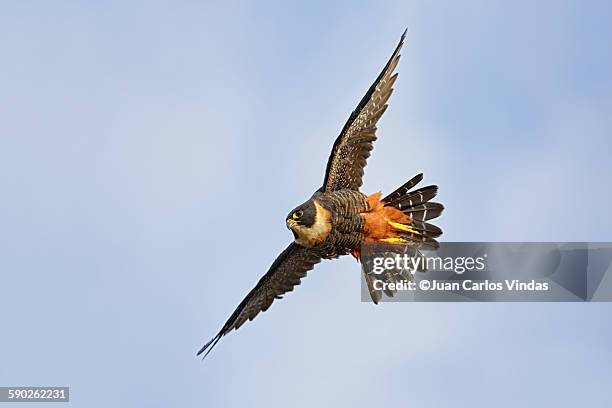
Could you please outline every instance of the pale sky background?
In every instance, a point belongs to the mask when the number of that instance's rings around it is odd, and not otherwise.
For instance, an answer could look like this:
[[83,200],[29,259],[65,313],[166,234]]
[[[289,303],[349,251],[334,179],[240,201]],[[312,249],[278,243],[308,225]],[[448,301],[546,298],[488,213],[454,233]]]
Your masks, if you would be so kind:
[[292,237],[283,224],[286,213],[320,186],[330,147],[348,116],[388,58],[405,27],[409,28],[391,106],[380,123],[379,139],[366,171],[364,192],[389,191],[422,170],[427,183],[437,183],[446,211],[439,221],[447,241],[612,241],[612,218],[609,214],[612,122],[612,7],[608,1],[550,1],[294,2],[3,2],[0,11],[0,317],[0,385],[70,385],[72,407],[295,407],[334,406],[607,407],[612,406],[611,304],[361,304],[359,267],[351,258],[320,264],[296,290],[251,323],[224,338],[204,363],[195,357],[196,350],[212,336]]

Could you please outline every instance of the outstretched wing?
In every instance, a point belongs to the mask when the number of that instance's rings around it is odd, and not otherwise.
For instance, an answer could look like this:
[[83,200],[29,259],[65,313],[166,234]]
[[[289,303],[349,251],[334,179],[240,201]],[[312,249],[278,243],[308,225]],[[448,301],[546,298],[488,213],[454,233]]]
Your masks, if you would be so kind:
[[327,165],[325,179],[321,191],[328,192],[343,189],[357,190],[362,184],[362,179],[367,160],[373,147],[373,143],[376,139],[376,124],[387,108],[387,102],[393,90],[393,85],[397,77],[393,72],[398,63],[406,32],[404,32],[393,54],[376,80],[369,89],[349,118],[335,142]]
[[292,242],[276,259],[267,272],[239,305],[215,337],[203,346],[197,353],[198,356],[207,350],[204,359],[223,336],[231,331],[240,327],[248,320],[253,320],[259,313],[267,310],[275,299],[280,299],[285,292],[292,291],[294,287],[300,284],[301,278],[305,277],[307,272],[313,268],[322,259],[313,251]]

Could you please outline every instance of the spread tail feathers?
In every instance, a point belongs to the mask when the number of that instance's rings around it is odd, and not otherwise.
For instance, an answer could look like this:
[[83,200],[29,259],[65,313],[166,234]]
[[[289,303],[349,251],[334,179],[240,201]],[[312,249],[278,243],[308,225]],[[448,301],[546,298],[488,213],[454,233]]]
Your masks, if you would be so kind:
[[[423,187],[416,190],[412,190],[423,178],[423,174],[418,174],[386,197],[381,201],[385,207],[391,207],[399,211],[410,219],[398,221],[401,217],[395,217],[395,220],[388,220],[388,224],[393,228],[396,236],[378,240],[381,246],[372,248],[362,259],[363,271],[368,290],[374,303],[378,303],[381,299],[383,293],[390,297],[395,296],[395,291],[389,288],[394,286],[383,285],[383,289],[375,285],[375,281],[379,280],[386,284],[412,281],[414,272],[403,269],[394,269],[386,270],[374,276],[365,270],[372,271],[371,264],[373,257],[390,257],[406,254],[411,257],[422,257],[420,250],[436,250],[439,245],[435,238],[442,236],[442,230],[438,227],[425,221],[438,217],[442,212],[444,208],[441,204],[429,201],[437,195],[438,188],[434,185]],[[422,264],[416,269],[424,273],[425,269]]]
[[395,208],[410,218],[411,221],[409,225],[401,226],[397,226],[396,230],[401,238],[410,242],[420,242],[421,249],[436,249],[439,243],[434,239],[442,235],[442,230],[438,227],[425,221],[436,218],[442,213],[444,208],[442,204],[429,201],[437,195],[438,187],[434,185],[427,186],[411,191],[423,178],[423,174],[418,174],[386,197],[382,201],[384,205]]

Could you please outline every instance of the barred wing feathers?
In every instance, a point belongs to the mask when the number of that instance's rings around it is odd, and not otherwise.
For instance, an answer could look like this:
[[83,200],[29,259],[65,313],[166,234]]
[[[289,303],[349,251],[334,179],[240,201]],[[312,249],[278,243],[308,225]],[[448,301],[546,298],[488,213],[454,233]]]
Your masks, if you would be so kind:
[[292,291],[294,287],[300,284],[301,279],[322,259],[313,251],[292,242],[277,258],[266,273],[238,306],[217,334],[197,352],[197,356],[205,352],[204,359],[221,338],[231,331],[239,328],[248,320],[253,320],[259,313],[267,310],[275,299],[281,299],[286,292]]
[[344,189],[358,190],[362,183],[362,179],[367,160],[373,147],[373,143],[376,139],[376,124],[387,108],[387,102],[393,90],[393,85],[398,75],[393,73],[398,63],[406,32],[404,32],[394,52],[382,71],[350,116],[334,144],[327,164],[325,177],[323,186],[320,191],[329,192]]

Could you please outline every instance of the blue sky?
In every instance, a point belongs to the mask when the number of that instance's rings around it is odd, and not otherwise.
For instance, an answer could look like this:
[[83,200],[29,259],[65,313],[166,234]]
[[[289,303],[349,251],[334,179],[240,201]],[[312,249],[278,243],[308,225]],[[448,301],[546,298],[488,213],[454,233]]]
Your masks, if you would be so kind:
[[286,213],[320,186],[329,150],[342,125],[387,59],[405,27],[409,28],[391,106],[379,125],[379,139],[366,171],[364,192],[389,191],[422,170],[427,183],[437,183],[446,210],[439,222],[448,241],[612,241],[612,218],[608,217],[612,96],[611,7],[607,1],[323,2],[243,2],[121,2],[5,3],[0,18],[0,188],[0,308],[4,322],[0,337],[0,385],[69,385],[74,407],[262,406],[371,406],[376,403],[424,408],[446,406],[611,406],[612,362],[609,304],[367,304],[359,302],[359,266],[350,258],[322,263],[295,291],[238,332],[227,336],[203,364],[193,354],[218,328],[292,237],[283,224]]

